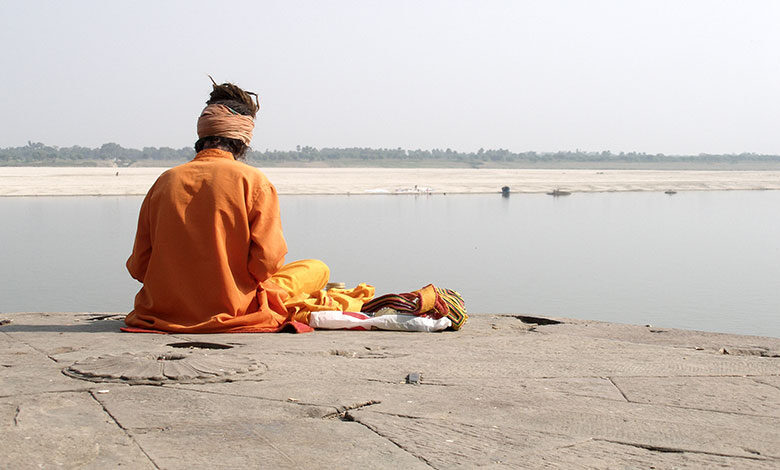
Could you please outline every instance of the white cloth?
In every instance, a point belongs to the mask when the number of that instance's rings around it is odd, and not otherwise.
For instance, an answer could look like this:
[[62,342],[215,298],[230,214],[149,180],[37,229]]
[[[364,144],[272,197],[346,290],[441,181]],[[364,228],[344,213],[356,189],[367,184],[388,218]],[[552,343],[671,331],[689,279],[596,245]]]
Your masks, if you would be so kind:
[[427,332],[441,331],[451,326],[451,320],[445,317],[436,319],[405,314],[385,314],[372,317],[362,313],[334,311],[316,311],[310,313],[309,326],[318,329],[344,329],[361,328],[367,330],[374,329],[400,331]]

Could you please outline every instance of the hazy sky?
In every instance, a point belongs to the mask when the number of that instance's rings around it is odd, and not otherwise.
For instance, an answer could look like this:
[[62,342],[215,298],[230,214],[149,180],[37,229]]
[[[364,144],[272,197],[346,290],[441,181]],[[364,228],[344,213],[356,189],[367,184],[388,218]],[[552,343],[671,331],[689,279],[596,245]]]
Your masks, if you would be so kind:
[[513,151],[602,150],[678,154],[754,152],[780,154],[780,1],[626,1],[487,1],[220,1],[0,1],[0,147],[23,145],[29,140],[60,146],[97,146],[108,141],[135,148],[147,146],[189,147],[196,140],[195,122],[210,89],[209,73],[218,81],[232,81],[262,96],[253,148],[292,149],[297,145],[352,147],[450,148],[463,151],[503,147]]

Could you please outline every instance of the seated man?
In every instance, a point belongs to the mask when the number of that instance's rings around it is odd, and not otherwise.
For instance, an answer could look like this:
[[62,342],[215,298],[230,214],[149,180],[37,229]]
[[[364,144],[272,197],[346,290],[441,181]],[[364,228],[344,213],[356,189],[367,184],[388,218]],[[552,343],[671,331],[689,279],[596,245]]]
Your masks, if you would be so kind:
[[308,313],[315,310],[346,310],[359,311],[364,301],[373,297],[373,287],[362,284],[355,289],[322,291],[328,281],[329,269],[322,261],[305,260],[283,265],[287,248],[282,231],[276,189],[258,169],[238,161],[244,158],[251,140],[258,103],[255,95],[229,83],[215,84],[198,122],[197,129],[199,138],[195,144],[196,156],[192,161],[164,172],[151,187],[142,204],[133,251],[127,262],[129,273],[144,285],[135,297],[135,309],[124,319],[128,326],[146,329],[194,333],[275,331],[290,320],[308,323]]

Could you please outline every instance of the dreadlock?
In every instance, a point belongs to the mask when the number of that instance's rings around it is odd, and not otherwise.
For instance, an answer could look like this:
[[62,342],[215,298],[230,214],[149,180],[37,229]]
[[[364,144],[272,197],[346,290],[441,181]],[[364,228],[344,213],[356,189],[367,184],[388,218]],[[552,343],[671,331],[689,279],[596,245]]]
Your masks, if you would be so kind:
[[[256,93],[244,90],[234,84],[227,82],[219,85],[209,76],[212,82],[212,90],[206,104],[221,104],[228,107],[237,113],[255,118],[259,107],[259,101]],[[206,148],[221,148],[231,152],[237,160],[244,160],[249,147],[241,140],[218,136],[207,136],[199,139],[195,144],[195,149],[197,153]]]

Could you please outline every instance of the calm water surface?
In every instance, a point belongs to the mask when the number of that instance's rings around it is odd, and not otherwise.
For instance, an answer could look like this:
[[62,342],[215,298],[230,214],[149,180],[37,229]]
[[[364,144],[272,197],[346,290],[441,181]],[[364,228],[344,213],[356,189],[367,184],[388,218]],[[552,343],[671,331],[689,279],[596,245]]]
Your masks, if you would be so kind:
[[[506,200],[497,195],[399,196],[281,196],[282,216],[290,252],[287,259],[321,258],[332,267],[332,280],[353,285],[360,281],[375,284],[378,294],[413,290],[431,282],[461,291],[471,313],[524,313],[780,337],[780,217],[780,191],[746,192],[687,192],[669,196],[658,193],[582,193],[556,198],[544,195],[514,195]],[[0,248],[0,311],[129,311],[139,285],[127,275],[123,265],[131,249],[141,197],[0,198],[2,244]]]

